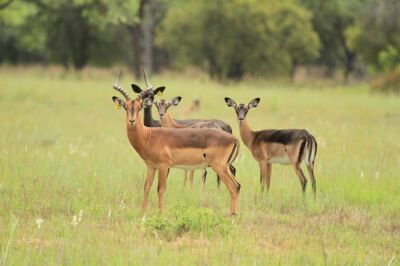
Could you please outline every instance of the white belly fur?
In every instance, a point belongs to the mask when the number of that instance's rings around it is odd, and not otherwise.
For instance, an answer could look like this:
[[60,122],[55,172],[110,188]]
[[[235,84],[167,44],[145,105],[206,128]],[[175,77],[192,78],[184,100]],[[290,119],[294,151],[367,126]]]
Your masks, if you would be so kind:
[[274,157],[276,158],[272,158],[266,162],[270,163],[285,164],[290,164],[290,162],[289,157]]
[[201,163],[203,164],[195,165],[174,165],[170,167],[175,168],[187,170],[202,169],[203,169],[209,166],[208,165],[207,163]]

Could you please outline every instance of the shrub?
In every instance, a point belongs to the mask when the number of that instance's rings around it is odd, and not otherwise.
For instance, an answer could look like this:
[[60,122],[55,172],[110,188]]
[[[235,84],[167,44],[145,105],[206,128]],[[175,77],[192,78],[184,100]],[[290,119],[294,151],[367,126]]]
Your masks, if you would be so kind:
[[185,209],[180,209],[174,212],[173,219],[168,220],[164,216],[156,215],[150,216],[144,223],[144,230],[151,235],[155,235],[170,239],[181,236],[186,233],[212,235],[219,234],[226,235],[234,229],[234,224],[230,218],[222,217],[219,215],[214,214],[213,210],[209,209],[197,208],[192,207]]
[[400,66],[390,71],[380,75],[374,79],[372,80],[371,85],[372,91],[379,92],[393,92],[400,93]]

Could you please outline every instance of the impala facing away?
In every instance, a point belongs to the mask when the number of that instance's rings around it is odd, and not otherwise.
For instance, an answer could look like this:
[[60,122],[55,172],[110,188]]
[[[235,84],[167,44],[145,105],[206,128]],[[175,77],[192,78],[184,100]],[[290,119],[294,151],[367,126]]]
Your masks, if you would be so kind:
[[250,150],[254,158],[259,162],[260,172],[260,181],[263,192],[265,185],[269,191],[271,175],[271,163],[287,164],[291,164],[300,180],[303,193],[305,193],[307,181],[300,167],[301,162],[304,161],[307,167],[312,183],[314,198],[316,194],[316,182],[313,169],[317,150],[317,143],[314,137],[304,129],[287,129],[283,130],[269,129],[258,131],[252,131],[248,124],[246,117],[249,110],[258,106],[261,98],[256,98],[250,101],[249,104],[238,104],[226,96],[225,101],[229,107],[234,107],[237,118],[239,122],[240,134],[243,141]]
[[[164,99],[156,100],[154,105],[157,107],[160,119],[161,124],[163,127],[180,129],[185,128],[213,128],[223,130],[220,125],[225,123],[222,121],[214,119],[207,120],[193,119],[192,123],[185,125],[181,125],[177,124],[167,110],[172,106],[177,106],[183,97],[177,96],[168,101]],[[205,167],[204,169],[202,179],[202,191],[204,188],[207,172]],[[193,184],[193,178],[194,172],[192,169],[189,173],[191,187]],[[236,169],[230,164],[231,171],[235,176]],[[219,187],[221,179],[217,178],[218,186]],[[187,173],[185,173],[185,181],[187,177]],[[226,132],[231,133],[230,130]],[[226,126],[224,129],[226,130]]]
[[132,146],[144,161],[147,167],[146,179],[144,187],[144,198],[142,208],[143,215],[147,209],[149,193],[157,170],[158,172],[158,188],[159,206],[161,213],[164,208],[164,196],[169,168],[196,169],[201,169],[205,167],[210,166],[220,177],[229,190],[231,199],[230,212],[233,216],[236,212],[240,186],[231,172],[229,166],[236,159],[239,149],[239,142],[235,137],[223,131],[214,129],[180,129],[180,130],[156,127],[154,128],[145,127],[142,119],[140,115],[140,111],[143,107],[143,99],[139,97],[132,101],[128,95],[117,83],[112,87],[118,91],[125,97],[125,101],[115,96],[111,98],[117,105],[123,107],[126,111],[126,125],[128,138]]

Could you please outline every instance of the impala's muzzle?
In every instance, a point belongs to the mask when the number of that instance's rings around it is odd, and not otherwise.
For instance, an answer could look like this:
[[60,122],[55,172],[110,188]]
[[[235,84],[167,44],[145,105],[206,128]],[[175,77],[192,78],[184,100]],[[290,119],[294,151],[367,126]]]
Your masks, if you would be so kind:
[[131,126],[135,126],[136,124],[136,119],[131,120],[133,119],[129,119],[129,125]]
[[238,106],[236,110],[238,120],[240,121],[238,122],[242,122],[244,120],[248,110],[245,106],[241,104],[241,105]]

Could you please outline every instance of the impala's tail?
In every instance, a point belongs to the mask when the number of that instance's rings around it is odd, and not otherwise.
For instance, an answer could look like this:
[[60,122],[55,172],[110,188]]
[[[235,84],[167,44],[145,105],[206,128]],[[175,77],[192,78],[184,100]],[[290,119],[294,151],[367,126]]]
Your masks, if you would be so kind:
[[314,168],[314,164],[317,152],[317,143],[313,135],[310,134],[306,141],[306,152],[304,160],[306,165],[308,165]]

